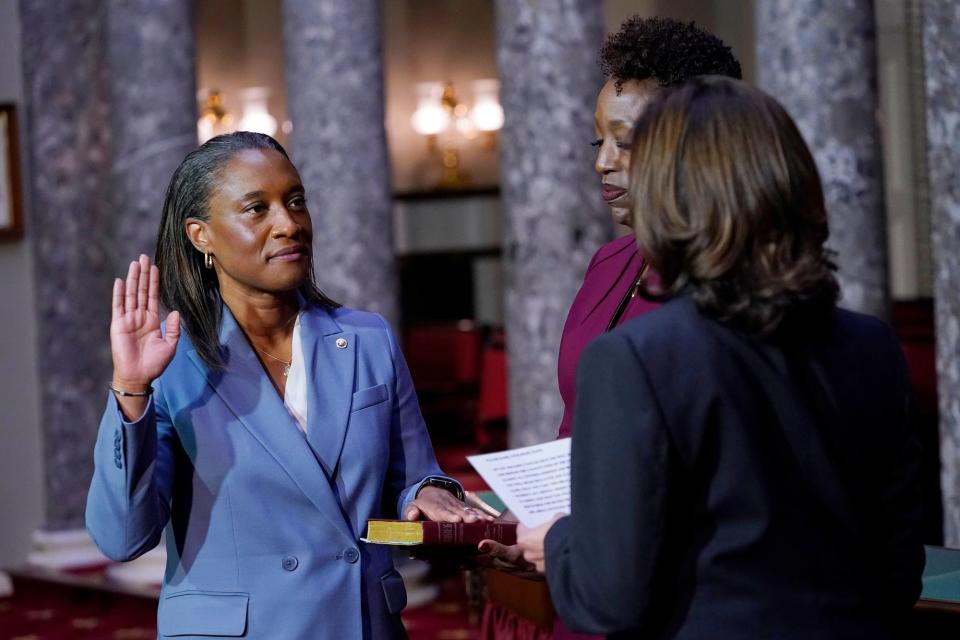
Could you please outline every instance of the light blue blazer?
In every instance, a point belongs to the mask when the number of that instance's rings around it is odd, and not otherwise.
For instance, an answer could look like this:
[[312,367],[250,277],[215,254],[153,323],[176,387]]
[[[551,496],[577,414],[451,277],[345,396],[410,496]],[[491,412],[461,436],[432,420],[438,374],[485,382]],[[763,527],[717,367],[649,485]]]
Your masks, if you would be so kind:
[[312,306],[301,315],[301,336],[310,392],[308,403],[308,439],[298,430],[229,310],[225,307],[219,335],[227,363],[223,373],[209,371],[184,333],[174,359],[154,385],[155,393],[144,415],[134,423],[125,422],[112,396],[108,401],[94,450],[95,470],[88,497],[85,524],[99,548],[113,560],[130,561],[157,545],[165,529],[168,558],[158,612],[160,638],[228,637],[337,639],[405,637],[398,615],[406,603],[406,594],[388,548],[361,543],[368,518],[398,517],[427,477],[440,475],[405,361],[387,324],[377,315],[346,309],[328,311]]

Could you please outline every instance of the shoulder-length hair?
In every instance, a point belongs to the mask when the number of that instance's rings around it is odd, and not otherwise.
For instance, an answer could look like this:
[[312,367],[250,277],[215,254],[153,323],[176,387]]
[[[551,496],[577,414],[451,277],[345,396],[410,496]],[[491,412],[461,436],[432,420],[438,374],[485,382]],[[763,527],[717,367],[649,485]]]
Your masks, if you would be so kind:
[[[215,271],[204,267],[204,255],[193,246],[186,233],[186,221],[191,218],[203,221],[209,220],[208,204],[223,167],[240,151],[254,149],[277,151],[289,160],[285,149],[270,136],[242,131],[214,137],[186,156],[174,173],[167,190],[159,229],[155,259],[160,272],[160,300],[169,310],[179,310],[184,328],[197,352],[208,367],[216,371],[224,366],[219,341],[219,331],[223,304]],[[307,280],[298,289],[306,301],[330,309],[341,306],[320,291],[315,282],[311,267]]]
[[660,275],[658,291],[644,290],[646,296],[661,300],[689,292],[701,313],[752,334],[771,336],[793,327],[801,331],[815,321],[825,321],[833,311],[839,293],[831,252],[826,247],[828,224],[821,183],[813,157],[791,117],[776,100],[743,82],[718,76],[705,76],[664,92],[647,107],[637,123],[633,145],[630,191],[634,194],[633,215],[637,246]]

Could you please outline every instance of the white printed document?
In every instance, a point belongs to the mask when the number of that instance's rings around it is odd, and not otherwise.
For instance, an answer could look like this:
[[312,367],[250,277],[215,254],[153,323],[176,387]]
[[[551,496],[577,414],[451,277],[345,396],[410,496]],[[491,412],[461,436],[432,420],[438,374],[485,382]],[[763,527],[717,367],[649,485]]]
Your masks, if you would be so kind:
[[547,443],[493,453],[468,456],[468,460],[488,485],[525,526],[534,527],[549,521],[558,512],[570,514],[570,437]]

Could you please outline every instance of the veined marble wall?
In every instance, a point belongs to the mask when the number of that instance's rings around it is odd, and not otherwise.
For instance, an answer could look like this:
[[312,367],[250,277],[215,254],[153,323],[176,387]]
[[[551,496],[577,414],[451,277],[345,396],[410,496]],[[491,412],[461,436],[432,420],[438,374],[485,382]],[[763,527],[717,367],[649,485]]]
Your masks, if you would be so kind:
[[106,395],[105,385],[110,373],[109,346],[105,338],[110,316],[109,301],[113,271],[112,255],[114,250],[110,229],[110,134],[106,56],[106,6],[96,0],[75,0],[53,12],[44,0],[21,0],[21,15],[24,75],[30,162],[29,182],[35,266],[41,418],[46,465],[47,527],[55,529],[82,525],[87,486],[92,470],[93,442]]
[[783,103],[795,120],[814,154],[822,177],[829,215],[832,247],[836,250],[843,306],[882,317],[889,316],[886,229],[880,136],[877,124],[878,97],[877,92],[875,15],[873,0],[756,0],[758,84]]
[[384,120],[384,103],[380,0],[284,0],[283,15],[288,110],[294,123],[291,154],[306,187],[314,231],[314,263],[318,284],[330,297],[348,306],[378,312],[395,325],[397,318],[397,280],[392,241],[391,192]]
[[104,406],[111,369],[108,333],[112,281],[121,267],[141,250],[152,255],[164,186],[188,147],[184,135],[195,128],[190,0],[126,1],[73,0],[57,4],[56,11],[45,0],[21,0],[24,88],[29,136],[29,183],[36,278],[41,409],[46,466],[47,529],[82,526],[95,435]]
[[932,241],[935,267],[934,286],[936,321],[938,386],[941,440],[942,484],[944,515],[944,543],[949,546],[960,547],[960,70],[960,4],[954,0],[927,0],[923,3],[924,19],[924,43],[929,190],[932,220]]
[[108,15],[108,55],[112,134],[112,233],[115,243],[112,255],[115,273],[124,275],[129,262],[142,252],[154,257],[162,205],[169,179],[183,158],[197,146],[195,57],[191,2],[183,0],[110,0]]
[[510,446],[522,446],[555,439],[563,412],[557,384],[557,356],[564,319],[592,254],[611,233],[610,217],[599,197],[598,180],[593,170],[594,153],[588,142],[593,134],[593,113],[602,78],[596,59],[604,33],[603,5],[593,0],[497,0],[497,56],[505,121],[501,136],[501,190],[505,211],[504,265],[506,285],[505,313],[509,360]]

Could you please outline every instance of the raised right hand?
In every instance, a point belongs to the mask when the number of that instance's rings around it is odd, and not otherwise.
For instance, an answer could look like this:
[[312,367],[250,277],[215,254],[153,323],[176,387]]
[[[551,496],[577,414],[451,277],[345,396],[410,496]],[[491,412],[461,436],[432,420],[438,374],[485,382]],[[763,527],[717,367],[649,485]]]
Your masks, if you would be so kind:
[[137,392],[146,390],[165,369],[173,357],[180,334],[180,319],[177,311],[173,311],[166,317],[166,335],[161,335],[159,311],[159,271],[146,255],[141,255],[138,261],[131,262],[126,282],[118,278],[114,281],[110,331],[111,345],[114,371],[112,383],[114,388],[124,391]]

